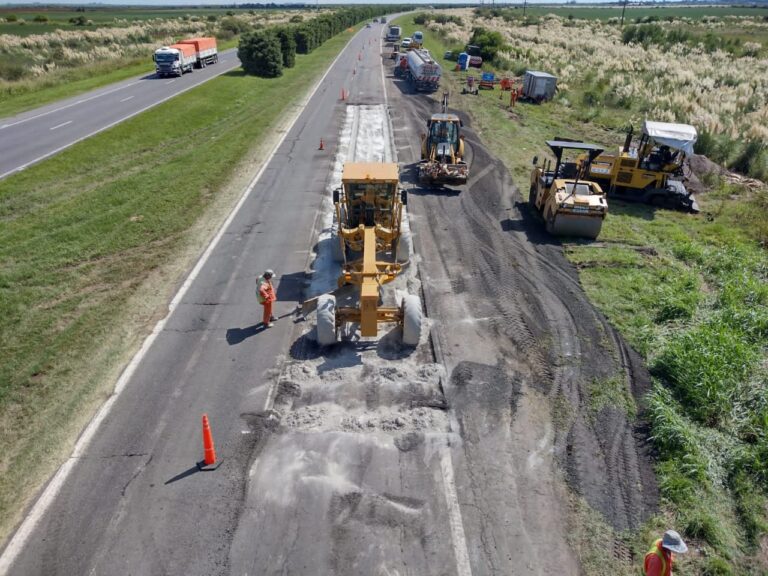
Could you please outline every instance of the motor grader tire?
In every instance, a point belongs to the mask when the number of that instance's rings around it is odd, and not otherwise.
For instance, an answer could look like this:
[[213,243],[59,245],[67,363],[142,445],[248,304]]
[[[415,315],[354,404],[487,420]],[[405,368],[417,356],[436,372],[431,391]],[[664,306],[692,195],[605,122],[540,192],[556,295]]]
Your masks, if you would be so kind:
[[415,295],[406,295],[403,300],[402,307],[403,315],[402,338],[403,344],[410,346],[414,346],[418,345],[421,335],[423,319],[423,313],[420,298]]
[[317,341],[322,346],[327,346],[336,343],[337,339],[336,322],[336,300],[335,296],[328,294],[320,295],[317,302],[317,318],[316,322],[317,334]]
[[397,251],[397,262],[402,263],[407,262],[410,260],[413,253],[413,240],[411,232],[409,229],[401,229],[401,233],[398,240]]

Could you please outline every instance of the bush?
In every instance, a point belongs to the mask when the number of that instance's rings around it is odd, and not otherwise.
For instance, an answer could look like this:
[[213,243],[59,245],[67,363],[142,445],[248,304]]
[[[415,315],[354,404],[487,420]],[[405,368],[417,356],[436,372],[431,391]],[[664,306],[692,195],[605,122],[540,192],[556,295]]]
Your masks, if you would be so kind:
[[5,17],[6,22],[17,22],[18,20],[18,16],[15,14],[10,14]]
[[747,141],[730,166],[733,170],[752,177],[765,180],[768,175],[768,167],[766,167],[766,160],[764,156],[765,146],[763,142],[756,140]]
[[90,21],[84,16],[81,15],[79,16],[68,19],[70,23],[76,26],[84,26],[88,25]]
[[297,15],[292,16],[289,21],[291,23],[299,23],[303,22],[303,17],[301,14],[297,14]]
[[282,75],[283,60],[280,41],[274,33],[263,31],[256,31],[242,35],[238,48],[238,56],[246,73],[267,78],[273,78]]
[[46,15],[39,14],[34,17],[33,21],[35,22],[42,23],[46,23],[50,20],[49,19]]
[[280,43],[283,66],[286,68],[290,68],[294,67],[296,59],[296,41],[293,29],[286,27],[280,27],[275,29],[275,33]]
[[504,42],[501,33],[494,31],[490,31],[481,27],[477,27],[473,29],[472,36],[469,44],[476,45],[480,48],[480,56],[486,61],[491,61],[495,59],[498,52],[504,48]]
[[247,31],[249,27],[246,23],[236,18],[232,17],[225,17],[220,22],[220,29],[225,32],[229,33],[230,37],[240,34]]
[[414,16],[413,19],[414,24],[421,25],[425,25],[428,21],[428,17],[425,13],[421,13]]

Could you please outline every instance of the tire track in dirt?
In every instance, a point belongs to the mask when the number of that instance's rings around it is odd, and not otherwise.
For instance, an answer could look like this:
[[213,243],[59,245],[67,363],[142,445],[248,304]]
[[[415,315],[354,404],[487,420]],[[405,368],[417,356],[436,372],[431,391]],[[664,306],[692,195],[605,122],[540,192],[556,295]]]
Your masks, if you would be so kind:
[[[637,400],[648,387],[648,373],[639,359],[588,300],[579,283],[576,269],[565,260],[560,243],[547,236],[524,206],[506,168],[483,147],[462,113],[465,140],[471,152],[469,185],[457,192],[448,189],[426,190],[418,188],[412,167],[404,171],[411,176],[413,227],[423,248],[422,273],[426,275],[424,288],[435,291],[438,305],[432,316],[446,340],[446,364],[452,376],[465,359],[477,357],[521,379],[522,407],[539,390],[548,400],[546,420],[554,426],[551,448],[570,487],[601,513],[616,531],[638,527],[656,505],[657,491],[641,414],[636,423],[617,408],[605,407],[595,414],[590,411],[590,385],[619,376]],[[395,88],[390,90],[391,108],[402,162],[408,165],[418,160],[416,144],[406,141],[409,132],[399,129],[405,125],[419,126],[439,108],[436,101]],[[453,410],[460,411],[454,389],[445,389]],[[526,444],[532,440],[516,438],[512,442]]]

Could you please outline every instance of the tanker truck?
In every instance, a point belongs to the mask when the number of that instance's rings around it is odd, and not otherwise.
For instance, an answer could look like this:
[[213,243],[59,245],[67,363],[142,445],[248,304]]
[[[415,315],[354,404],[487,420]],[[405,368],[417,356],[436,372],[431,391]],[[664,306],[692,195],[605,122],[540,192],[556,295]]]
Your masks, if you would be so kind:
[[407,53],[408,70],[407,74],[409,80],[416,90],[429,91],[433,91],[438,88],[441,75],[441,67],[431,56],[428,50],[422,49],[415,49]]
[[154,52],[153,59],[156,64],[156,72],[159,77],[177,76],[180,77],[186,72],[192,72],[193,68],[197,62],[197,51],[194,45],[190,44],[172,44],[174,45],[162,47]]

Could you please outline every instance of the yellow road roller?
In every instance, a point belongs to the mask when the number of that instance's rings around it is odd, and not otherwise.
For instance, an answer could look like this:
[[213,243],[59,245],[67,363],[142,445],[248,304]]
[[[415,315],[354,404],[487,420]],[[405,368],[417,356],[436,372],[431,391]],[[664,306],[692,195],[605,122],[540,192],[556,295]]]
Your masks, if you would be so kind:
[[[588,179],[589,165],[604,150],[596,145],[562,139],[558,139],[545,142],[555,155],[554,168],[550,159],[538,165],[538,157],[534,157],[530,183],[529,205],[544,219],[547,232],[554,235],[597,238],[608,211],[608,204],[604,193],[599,184]],[[573,160],[563,156],[566,150],[572,150],[575,154]]]

